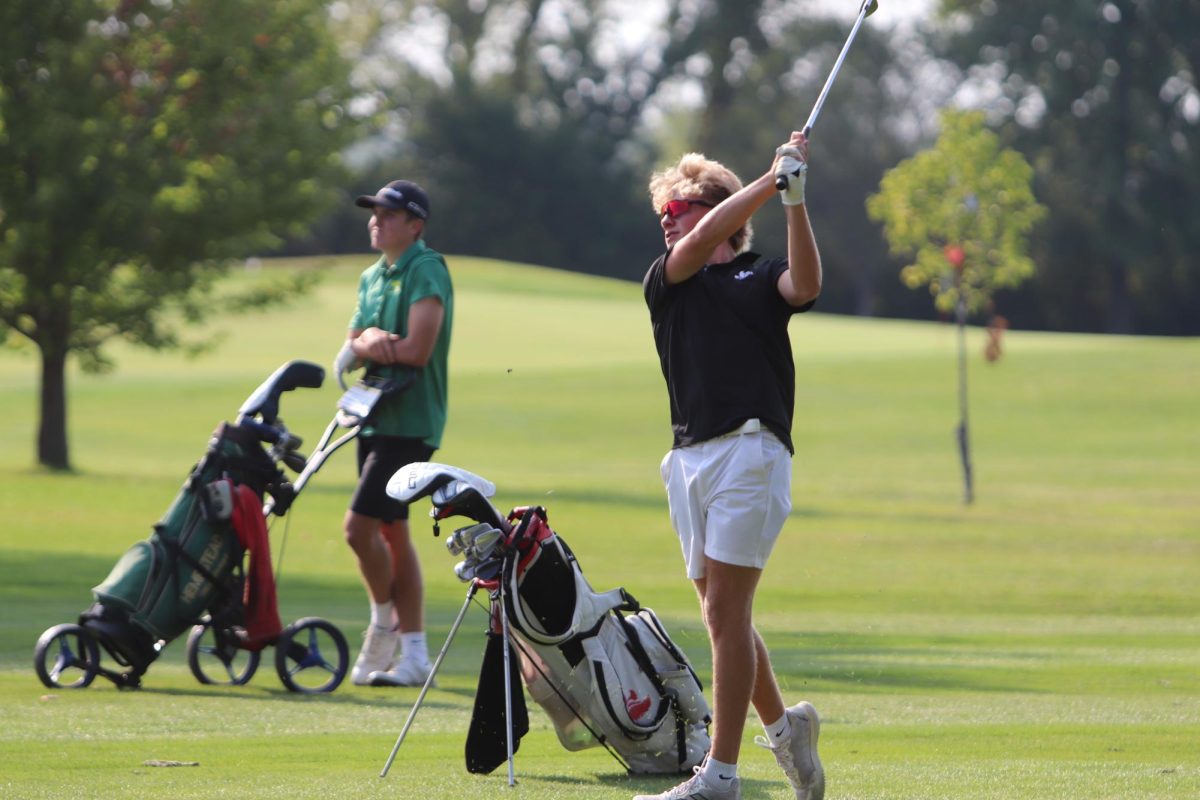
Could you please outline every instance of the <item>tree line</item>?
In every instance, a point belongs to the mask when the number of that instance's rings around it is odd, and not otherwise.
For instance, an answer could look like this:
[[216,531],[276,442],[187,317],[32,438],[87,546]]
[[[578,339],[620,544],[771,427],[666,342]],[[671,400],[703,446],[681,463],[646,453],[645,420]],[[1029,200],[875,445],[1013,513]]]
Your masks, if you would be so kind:
[[[933,17],[914,26],[888,25],[886,5],[862,27],[813,136],[810,210],[827,268],[823,310],[850,314],[929,318],[929,297],[904,286],[879,224],[868,217],[864,203],[891,167],[931,145],[938,132],[938,110],[951,104],[982,109],[990,127],[1034,166],[1034,191],[1049,211],[1030,239],[1036,271],[1026,284],[996,293],[995,307],[1016,328],[1182,335],[1200,334],[1200,317],[1189,311],[1200,298],[1200,162],[1200,3],[1196,0],[1132,0],[1044,5],[980,0],[942,0]],[[765,168],[775,145],[802,124],[849,30],[846,16],[827,17],[828,4],[719,1],[665,4],[662,26],[642,47],[625,53],[604,44],[624,6],[613,3],[556,3],[522,0],[482,4],[450,0],[401,4],[360,0],[360,63],[386,62],[387,79],[366,82],[388,140],[354,188],[374,188],[389,175],[404,173],[428,182],[448,215],[430,231],[447,251],[493,256],[637,280],[657,249],[659,236],[644,190],[650,170],[689,149],[700,150],[752,178]],[[290,249],[360,249],[358,233],[343,208]],[[446,33],[446,69],[438,74],[404,57],[402,45],[431,29]],[[783,248],[783,227],[763,214],[756,242],[764,252]],[[405,10],[388,18],[382,11],[397,4]]]

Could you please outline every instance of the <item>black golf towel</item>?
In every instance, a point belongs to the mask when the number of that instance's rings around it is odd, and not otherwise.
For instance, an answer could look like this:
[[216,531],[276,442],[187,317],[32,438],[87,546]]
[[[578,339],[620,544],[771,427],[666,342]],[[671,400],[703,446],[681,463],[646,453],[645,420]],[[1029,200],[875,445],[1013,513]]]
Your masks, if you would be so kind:
[[[486,774],[507,761],[507,726],[504,693],[504,667],[503,638],[501,634],[488,631],[473,712],[465,745],[465,760],[468,773]],[[527,710],[519,668],[519,656],[510,645],[510,670],[512,693],[513,735],[513,752],[518,751],[520,738],[529,731]]]

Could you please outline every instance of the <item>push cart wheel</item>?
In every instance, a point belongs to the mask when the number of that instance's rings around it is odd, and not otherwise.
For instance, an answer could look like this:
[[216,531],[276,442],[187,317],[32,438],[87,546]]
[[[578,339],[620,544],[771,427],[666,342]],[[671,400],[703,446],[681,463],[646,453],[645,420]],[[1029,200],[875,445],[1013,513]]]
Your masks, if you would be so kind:
[[344,679],[349,665],[349,649],[346,639],[338,628],[326,620],[315,617],[307,617],[299,620],[285,628],[276,644],[276,670],[284,686],[291,691],[308,694],[314,694],[334,691]]
[[89,633],[79,625],[67,623],[55,626],[45,631],[36,644],[34,654],[34,666],[40,680],[47,688],[84,688],[90,685],[99,671],[99,647]]
[[250,681],[259,666],[261,653],[240,648],[235,637],[230,631],[219,629],[208,620],[192,627],[186,647],[188,665],[193,675],[201,684],[232,685],[243,685]]

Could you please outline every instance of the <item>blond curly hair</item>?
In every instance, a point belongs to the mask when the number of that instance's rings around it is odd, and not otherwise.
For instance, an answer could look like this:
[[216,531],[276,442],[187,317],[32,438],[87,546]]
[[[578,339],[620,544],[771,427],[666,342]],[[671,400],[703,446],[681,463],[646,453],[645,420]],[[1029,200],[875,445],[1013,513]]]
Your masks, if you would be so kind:
[[[655,214],[660,214],[663,207],[676,193],[681,197],[703,199],[716,205],[744,187],[741,180],[727,167],[698,153],[684,154],[675,165],[653,174],[649,183],[649,194]],[[753,235],[752,224],[748,222],[730,237],[729,242],[735,252],[739,254],[748,249]]]

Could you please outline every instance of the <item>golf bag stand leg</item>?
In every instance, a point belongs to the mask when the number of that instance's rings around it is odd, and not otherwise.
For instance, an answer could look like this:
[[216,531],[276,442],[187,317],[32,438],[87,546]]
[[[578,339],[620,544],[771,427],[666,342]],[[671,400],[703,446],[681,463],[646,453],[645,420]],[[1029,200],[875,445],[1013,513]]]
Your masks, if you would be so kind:
[[[380,774],[381,778],[386,777],[402,743],[406,736],[424,699],[436,676],[478,589],[476,582],[472,581],[468,589],[465,601],[457,616],[422,688],[412,708],[389,756]],[[510,749],[510,764],[511,762],[511,747]]]
[[504,658],[506,741],[508,768],[508,787],[515,786],[514,767],[514,743],[512,697],[512,676],[510,662],[510,631],[503,596],[503,589],[497,592],[499,600]]

